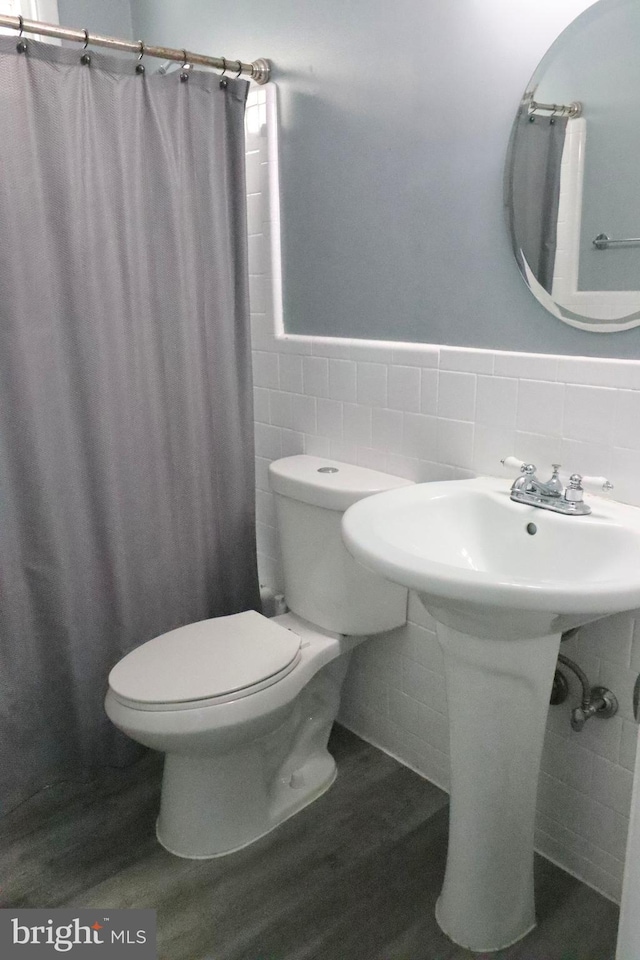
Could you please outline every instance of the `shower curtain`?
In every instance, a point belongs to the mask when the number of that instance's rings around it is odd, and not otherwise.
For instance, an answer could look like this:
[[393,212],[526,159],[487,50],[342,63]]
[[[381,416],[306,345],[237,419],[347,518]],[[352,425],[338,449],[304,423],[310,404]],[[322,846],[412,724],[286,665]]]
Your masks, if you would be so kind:
[[90,53],[90,64],[81,64],[82,49],[53,47],[30,40],[26,54],[17,52],[15,38],[0,38],[0,810],[6,810],[50,780],[86,773],[93,765],[127,763],[137,749],[107,721],[102,708],[109,668],[129,650],[158,634],[192,621],[258,606],[255,552],[253,450],[243,140],[243,118],[247,84],[196,71],[183,83],[177,72],[164,76],[135,73],[136,60]]
[[568,120],[564,117],[553,118],[537,116],[532,119],[523,110],[515,123],[512,133],[507,162],[506,200],[510,218],[511,235],[514,240],[514,251],[520,264],[524,257],[533,274],[544,289],[551,293],[553,281],[557,244],[557,225],[560,190],[561,165]]

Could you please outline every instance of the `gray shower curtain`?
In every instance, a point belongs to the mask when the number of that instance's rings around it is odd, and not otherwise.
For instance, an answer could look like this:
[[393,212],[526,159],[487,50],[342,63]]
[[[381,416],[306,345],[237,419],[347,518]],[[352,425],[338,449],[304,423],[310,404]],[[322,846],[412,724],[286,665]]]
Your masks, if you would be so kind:
[[568,120],[564,117],[553,118],[538,116],[530,118],[523,109],[514,123],[506,166],[506,200],[515,255],[521,266],[523,256],[540,285],[550,293],[552,288],[557,245],[557,225],[560,190],[561,164]]
[[243,141],[243,118],[247,84],[196,71],[185,84],[176,75],[136,75],[136,59],[91,54],[91,65],[80,64],[81,48],[56,48],[30,40],[27,54],[17,53],[15,39],[0,38],[0,808],[4,811],[49,780],[85,772],[93,765],[127,763],[135,748],[107,722],[102,706],[109,669],[127,651],[157,634],[194,620],[255,607],[258,601],[255,557],[253,455]]

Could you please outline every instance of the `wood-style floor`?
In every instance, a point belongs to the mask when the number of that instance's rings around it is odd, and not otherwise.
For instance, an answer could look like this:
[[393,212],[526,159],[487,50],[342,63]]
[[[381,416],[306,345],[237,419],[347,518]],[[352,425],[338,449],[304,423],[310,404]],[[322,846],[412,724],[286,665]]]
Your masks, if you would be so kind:
[[[42,792],[0,822],[0,907],[94,906],[156,908],[158,916],[159,955],[162,960],[463,960],[474,955],[452,944],[438,929],[433,912],[444,874],[447,840],[447,797],[442,791],[338,726],[330,744],[339,766],[339,778],[327,794],[253,846],[222,859],[194,862],[173,857],[157,844],[154,834],[162,759],[153,753],[126,771],[109,771],[87,786],[62,785]],[[542,858],[536,858],[538,928],[518,944],[492,956],[499,960],[613,960],[618,909],[610,902]]]

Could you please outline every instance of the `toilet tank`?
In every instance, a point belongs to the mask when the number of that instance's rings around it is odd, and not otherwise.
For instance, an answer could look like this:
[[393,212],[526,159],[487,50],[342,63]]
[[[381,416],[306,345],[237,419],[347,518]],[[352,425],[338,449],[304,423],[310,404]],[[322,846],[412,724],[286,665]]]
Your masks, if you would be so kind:
[[276,460],[269,465],[270,483],[275,496],[286,602],[292,611],[310,622],[329,631],[352,635],[376,634],[406,622],[407,590],[369,571],[351,557],[344,545],[341,534],[342,515],[349,506],[362,498],[394,488],[409,485],[411,481],[366,468],[308,455],[298,455]]

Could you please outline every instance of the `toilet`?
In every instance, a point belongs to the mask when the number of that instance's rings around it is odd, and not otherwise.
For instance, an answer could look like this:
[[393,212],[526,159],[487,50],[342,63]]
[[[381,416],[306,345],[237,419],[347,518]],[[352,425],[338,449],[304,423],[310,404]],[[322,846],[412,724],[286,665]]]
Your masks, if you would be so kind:
[[105,709],[113,724],[139,743],[166,753],[157,830],[158,841],[171,853],[186,858],[210,858],[225,855],[252,843],[322,795],[336,779],[336,765],[326,746],[339,707],[340,693],[352,649],[368,636],[399,626],[406,621],[407,591],[366,570],[348,555],[341,538],[341,514],[358,499],[411,482],[379,471],[300,454],[270,464],[270,484],[275,496],[287,612],[270,619],[252,611],[191,623],[150,640],[126,655],[111,671]]

